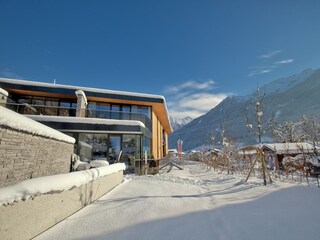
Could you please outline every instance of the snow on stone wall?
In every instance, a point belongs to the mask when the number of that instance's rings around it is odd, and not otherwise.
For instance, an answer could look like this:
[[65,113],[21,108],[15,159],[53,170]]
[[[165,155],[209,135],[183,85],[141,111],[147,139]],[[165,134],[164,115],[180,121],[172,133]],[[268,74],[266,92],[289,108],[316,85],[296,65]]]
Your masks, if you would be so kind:
[[48,176],[39,178],[26,180],[22,182],[0,189],[0,205],[4,205],[19,201],[28,199],[28,198],[52,192],[61,191],[65,191],[70,189],[74,187],[78,187],[105,176],[110,175],[117,172],[125,170],[125,163],[118,163],[112,165],[104,166],[83,171],[73,172],[65,174],[61,174],[52,176]]
[[69,136],[49,127],[35,121],[29,118],[15,112],[4,107],[0,106],[0,126],[4,126],[18,131],[22,131],[35,135],[37,135],[57,140],[69,143],[75,143],[75,139]]

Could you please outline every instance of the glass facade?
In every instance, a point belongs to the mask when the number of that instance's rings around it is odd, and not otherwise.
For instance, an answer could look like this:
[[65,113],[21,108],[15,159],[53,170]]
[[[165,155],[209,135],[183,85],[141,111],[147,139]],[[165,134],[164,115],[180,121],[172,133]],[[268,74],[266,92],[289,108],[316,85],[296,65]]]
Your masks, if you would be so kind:
[[134,113],[140,113],[144,114],[149,118],[151,119],[151,108],[147,106],[132,106],[132,110],[130,110]]
[[151,157],[150,154],[151,156],[151,139],[147,137],[143,137],[143,153],[146,152],[147,152],[147,155]]
[[[9,104],[7,107],[13,110],[22,114],[44,115],[59,116],[76,116],[77,103],[77,99],[67,99],[48,97],[44,97],[21,95],[13,95],[10,96],[15,103],[12,103],[9,107]],[[95,118],[113,119],[126,120],[132,120],[141,121],[151,133],[152,130],[151,113],[151,107],[147,106],[120,104],[101,102],[89,101],[86,111],[86,117]]]
[[82,161],[89,162],[93,159],[93,134],[85,133],[80,133],[78,136],[78,140],[75,135],[73,136],[76,138],[77,148],[77,153],[80,157],[81,162]]
[[122,161],[126,164],[127,168],[133,168],[134,166],[135,159],[141,159],[141,136],[137,135],[123,135],[122,146]]
[[121,149],[121,135],[111,135],[109,138],[108,154],[109,158],[108,159],[110,163],[113,163],[117,161],[119,157]]
[[[86,133],[80,132],[66,133],[76,138],[75,153],[79,155],[81,160],[89,162],[97,159],[106,160],[112,163],[116,161],[121,153],[121,161],[125,162],[128,168],[133,167],[135,159],[141,159],[146,151],[150,156],[151,152],[151,133],[152,129],[151,114],[152,110],[150,106],[146,106],[89,101],[87,108],[87,117],[96,118],[130,120],[142,121],[146,125],[143,135],[128,134]],[[15,102],[10,108],[22,114],[31,114],[57,116],[76,116],[77,100],[53,97],[45,97],[22,95],[14,95],[9,96]]]
[[92,159],[95,160],[108,160],[108,138],[108,134],[93,134],[92,154]]
[[75,153],[80,156],[81,161],[89,162],[93,160],[107,160],[111,164],[117,161],[121,152],[121,157],[119,161],[125,163],[128,169],[133,168],[135,159],[141,159],[142,154],[141,143],[142,139],[143,139],[142,135],[126,134],[120,134],[94,133],[83,133],[66,133],[76,139],[75,148]]

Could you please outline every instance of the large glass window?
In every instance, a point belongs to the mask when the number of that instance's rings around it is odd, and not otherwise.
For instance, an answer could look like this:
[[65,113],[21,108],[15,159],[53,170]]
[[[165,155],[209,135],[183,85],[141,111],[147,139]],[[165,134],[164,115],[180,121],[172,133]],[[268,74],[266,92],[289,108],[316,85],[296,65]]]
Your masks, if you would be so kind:
[[[120,161],[124,162],[128,168],[134,167],[134,163],[135,159],[141,159],[142,151],[141,143],[142,139],[142,135],[120,135],[101,133],[65,133],[76,138],[75,151],[80,157],[81,161],[89,162],[93,160],[107,160],[111,164],[115,162],[119,159],[120,152],[122,151],[122,153]],[[146,141],[144,148],[149,154],[150,146],[150,139],[148,138],[149,141]]]
[[150,107],[146,106],[132,106],[132,112],[136,113],[140,113],[144,114],[150,118],[151,118],[151,111]]
[[151,156],[151,139],[147,137],[143,137],[143,153],[146,152],[147,152],[147,154],[150,158]]
[[47,98],[46,101],[46,106],[49,106],[45,108],[45,113],[46,115],[50,115],[57,116],[58,114],[59,99],[49,98]]
[[88,109],[89,109],[88,113],[88,117],[94,117],[101,118],[110,119],[110,104],[107,103],[97,102],[90,101],[88,105]]
[[136,158],[136,152],[138,151],[137,146],[137,140],[136,135],[123,135],[122,146],[122,160],[126,165],[129,168],[134,167],[134,162]]
[[70,111],[71,106],[71,102],[66,100],[61,100],[60,103],[59,112],[59,116],[70,116],[70,113],[71,109]]
[[31,107],[30,105],[32,104],[32,98],[28,96],[23,96],[17,100],[18,104],[23,104],[18,106],[17,107],[17,112],[18,112],[22,114],[35,114],[37,110],[36,109]]
[[84,133],[80,133],[79,136],[78,145],[79,153],[81,161],[86,161],[88,162],[92,160],[93,158],[93,134]]
[[106,103],[97,103],[96,110],[97,108],[97,117],[102,118],[108,119],[110,118],[109,114],[110,116],[110,104]]
[[87,108],[87,117],[92,118],[96,117],[96,109],[97,111],[96,106],[96,102],[90,101],[89,101]]
[[32,104],[35,105],[44,106],[45,104],[45,98],[43,97],[33,97],[32,100]]
[[111,107],[111,119],[120,119],[120,105],[112,104]]
[[32,101],[31,105],[37,105],[33,107],[36,109],[37,114],[39,114],[46,115],[44,105],[45,107],[45,98],[43,97],[32,97]]
[[21,97],[16,101],[20,104],[25,104],[23,103],[30,104],[32,103],[32,97],[27,96],[23,96]]
[[93,137],[93,156],[92,156],[94,160],[98,159],[99,160],[107,160],[108,148],[108,135],[106,134],[94,134]]
[[125,120],[129,120],[132,118],[130,117],[131,107],[128,105],[122,105],[121,112],[121,119]]
[[19,112],[25,114],[39,114],[48,115],[71,116],[75,116],[77,103],[76,104],[76,100],[70,100],[48,97],[26,96],[14,96],[14,100],[19,104],[23,104],[24,105],[19,105]]
[[121,150],[121,136],[119,135],[111,135],[109,138],[109,146],[108,150],[109,162],[112,163],[113,163],[118,160],[119,155]]

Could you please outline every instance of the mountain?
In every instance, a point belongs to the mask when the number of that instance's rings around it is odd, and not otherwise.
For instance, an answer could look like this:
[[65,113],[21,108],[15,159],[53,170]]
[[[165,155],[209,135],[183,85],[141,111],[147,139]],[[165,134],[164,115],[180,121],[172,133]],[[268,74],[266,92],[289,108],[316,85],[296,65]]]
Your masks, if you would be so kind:
[[175,131],[181,128],[193,120],[193,118],[192,118],[188,116],[183,118],[178,118],[170,117],[170,120],[173,131]]
[[[256,92],[246,96],[231,96],[224,99],[221,103],[204,115],[200,116],[181,128],[169,135],[169,147],[174,147],[178,139],[183,139],[183,150],[189,150],[206,145],[218,144],[221,142],[222,130],[224,130],[224,134],[233,139],[240,145],[252,144],[257,143],[257,137],[255,132],[247,128],[248,118],[250,123],[254,124],[254,113],[253,106],[256,101]],[[318,106],[320,106],[320,69],[315,70],[309,69],[286,78],[282,78],[269,83],[260,89],[260,93],[264,95],[262,109],[263,111],[262,122],[267,123],[273,114],[276,118],[279,123],[286,121],[299,119],[304,114],[307,116],[319,116],[320,112]],[[263,136],[265,142],[271,139],[266,132]],[[268,126],[263,126],[265,130]]]

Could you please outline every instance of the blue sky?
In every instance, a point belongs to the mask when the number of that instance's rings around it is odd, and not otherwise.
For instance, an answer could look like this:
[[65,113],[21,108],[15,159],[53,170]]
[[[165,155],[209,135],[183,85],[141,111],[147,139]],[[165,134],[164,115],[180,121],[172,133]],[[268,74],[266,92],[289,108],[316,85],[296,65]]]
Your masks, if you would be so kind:
[[320,68],[320,1],[296,0],[287,1],[283,0],[254,1],[164,0],[159,1],[147,0],[96,0],[92,1],[74,0],[63,1],[33,0],[26,1],[0,0],[0,77],[18,78],[52,83],[55,78],[57,83],[165,95],[169,110],[173,116],[199,116],[212,108],[228,95],[246,95],[258,86],[278,78],[288,76],[308,68]]

